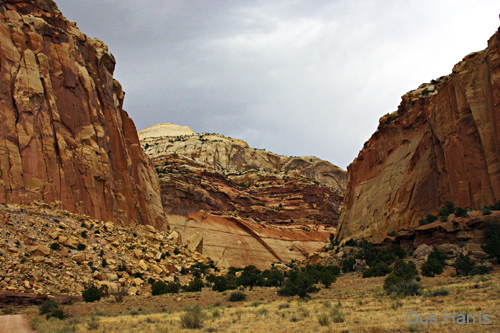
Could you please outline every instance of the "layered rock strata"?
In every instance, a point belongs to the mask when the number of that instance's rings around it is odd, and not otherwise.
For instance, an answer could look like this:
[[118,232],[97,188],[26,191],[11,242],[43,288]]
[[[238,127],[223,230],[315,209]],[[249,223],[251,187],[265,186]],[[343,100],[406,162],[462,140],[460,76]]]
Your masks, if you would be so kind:
[[397,111],[381,118],[378,129],[366,143],[358,156],[348,168],[349,180],[337,239],[364,238],[379,242],[391,232],[418,227],[418,220],[429,213],[435,213],[448,200],[459,206],[477,209],[500,200],[500,35],[498,31],[491,37],[485,50],[470,54],[454,67],[452,74],[422,85],[418,89],[405,94]]
[[113,77],[115,59],[103,42],[86,36],[77,28],[75,23],[67,21],[59,11],[55,3],[49,0],[6,0],[0,2],[0,129],[0,203],[29,203],[35,200],[42,200],[46,202],[60,202],[62,208],[73,212],[84,213],[98,219],[126,224],[132,221],[161,227],[164,223],[159,192],[158,178],[150,161],[141,149],[134,123],[122,109],[124,94],[120,85]]
[[198,233],[203,236],[205,253],[215,260],[225,259],[231,266],[253,265],[265,267],[274,262],[289,262],[293,259],[302,260],[317,249],[322,247],[337,223],[346,182],[346,172],[330,163],[311,156],[287,157],[271,153],[261,149],[250,148],[246,142],[216,134],[196,134],[188,128],[169,124],[160,124],[139,132],[143,147],[152,160],[160,177],[162,201],[165,212],[169,215],[169,224],[186,238]]

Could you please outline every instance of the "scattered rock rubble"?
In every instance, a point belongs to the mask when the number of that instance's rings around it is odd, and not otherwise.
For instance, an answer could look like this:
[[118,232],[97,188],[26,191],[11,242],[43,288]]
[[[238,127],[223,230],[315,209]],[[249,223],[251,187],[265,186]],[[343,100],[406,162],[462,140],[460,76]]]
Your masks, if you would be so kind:
[[[177,278],[182,283],[188,283],[191,277],[179,272],[197,263],[210,263],[208,259],[196,251],[202,251],[202,239],[191,239],[188,247],[177,232],[158,231],[152,226],[137,225],[122,227],[109,222],[98,221],[87,216],[72,213],[44,203],[37,202],[28,206],[10,205],[0,205],[0,290],[53,295],[57,294],[80,295],[86,284],[107,285],[110,293],[116,293],[119,289],[124,290],[130,295],[150,295],[151,288],[148,282],[151,279],[169,282]],[[216,268],[210,268],[209,273],[216,274],[220,271]]]

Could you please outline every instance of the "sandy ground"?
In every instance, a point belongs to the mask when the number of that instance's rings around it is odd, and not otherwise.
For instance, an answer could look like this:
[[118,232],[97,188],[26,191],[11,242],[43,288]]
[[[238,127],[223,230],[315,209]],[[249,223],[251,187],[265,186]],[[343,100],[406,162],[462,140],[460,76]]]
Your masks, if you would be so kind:
[[33,332],[30,327],[28,323],[26,315],[2,315],[0,318],[0,333],[29,333]]

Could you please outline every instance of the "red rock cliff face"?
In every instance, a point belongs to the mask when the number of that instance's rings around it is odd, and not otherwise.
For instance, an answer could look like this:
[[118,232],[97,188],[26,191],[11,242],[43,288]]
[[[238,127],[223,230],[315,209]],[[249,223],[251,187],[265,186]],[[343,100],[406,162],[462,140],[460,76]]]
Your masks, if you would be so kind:
[[0,1],[0,203],[28,203],[34,200],[49,202],[60,201],[63,208],[73,212],[83,213],[98,219],[127,224],[132,221],[159,226],[163,224],[158,178],[150,161],[140,147],[135,125],[122,108],[124,94],[119,83],[112,78],[115,60],[103,42],[88,37],[79,31],[75,24],[66,20],[51,0],[21,1]]
[[378,242],[391,232],[418,226],[418,220],[430,212],[436,214],[439,207],[448,199],[458,206],[477,209],[500,200],[500,36],[498,31],[489,41],[487,49],[469,55],[454,67],[451,75],[435,80],[403,96],[401,104],[396,112],[381,118],[379,128],[367,142],[357,158],[348,168],[349,181],[338,235],[338,239],[359,238],[364,237]]

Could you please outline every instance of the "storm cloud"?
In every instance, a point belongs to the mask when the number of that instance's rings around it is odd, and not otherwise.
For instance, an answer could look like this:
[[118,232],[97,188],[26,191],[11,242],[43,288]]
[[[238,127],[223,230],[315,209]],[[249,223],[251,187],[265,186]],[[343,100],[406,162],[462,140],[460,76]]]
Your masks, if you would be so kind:
[[376,129],[380,117],[397,109],[402,95],[423,83],[450,73],[454,64],[470,53],[486,48],[487,40],[499,26],[500,5],[498,1],[424,0],[415,1],[369,0],[289,0],[285,1],[177,0],[56,0],[60,10],[88,36],[103,39],[117,60],[115,75],[126,91],[125,108],[140,129],[162,122],[170,122],[191,127],[194,131],[218,133],[245,140],[252,146],[285,155],[315,155],[344,168],[355,158],[365,142]]

